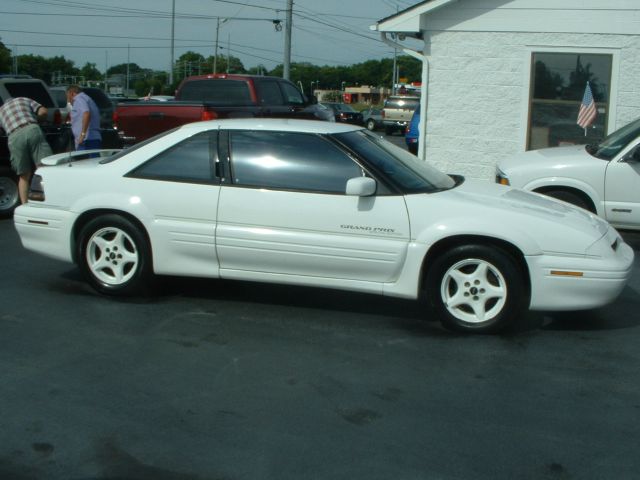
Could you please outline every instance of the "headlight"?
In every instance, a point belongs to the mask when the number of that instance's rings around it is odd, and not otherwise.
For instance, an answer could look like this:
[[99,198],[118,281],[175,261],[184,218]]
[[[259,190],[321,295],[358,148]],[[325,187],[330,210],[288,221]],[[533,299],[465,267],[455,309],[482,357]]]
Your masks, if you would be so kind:
[[510,184],[508,177],[499,167],[496,167],[496,172],[495,179],[496,183],[509,186]]

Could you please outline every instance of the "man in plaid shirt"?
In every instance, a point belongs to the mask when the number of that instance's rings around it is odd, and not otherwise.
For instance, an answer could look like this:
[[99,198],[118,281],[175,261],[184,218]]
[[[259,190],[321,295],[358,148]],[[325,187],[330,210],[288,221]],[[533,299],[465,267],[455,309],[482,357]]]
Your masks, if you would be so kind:
[[36,101],[25,97],[17,97],[9,100],[0,107],[0,125],[5,131],[8,137],[8,145],[12,167],[19,178],[18,189],[21,203],[27,203],[29,185],[34,167],[39,166],[41,159],[52,154],[52,150],[46,140],[38,124],[39,119],[45,119],[47,115],[47,109]]

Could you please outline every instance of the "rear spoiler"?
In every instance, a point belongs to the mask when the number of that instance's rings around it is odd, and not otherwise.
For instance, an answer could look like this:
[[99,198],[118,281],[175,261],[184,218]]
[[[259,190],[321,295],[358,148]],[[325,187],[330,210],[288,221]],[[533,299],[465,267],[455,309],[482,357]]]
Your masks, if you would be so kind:
[[66,152],[46,157],[40,161],[43,166],[51,166],[60,165],[93,158],[103,158],[111,156],[121,151],[121,149],[97,149],[93,150],[86,150]]

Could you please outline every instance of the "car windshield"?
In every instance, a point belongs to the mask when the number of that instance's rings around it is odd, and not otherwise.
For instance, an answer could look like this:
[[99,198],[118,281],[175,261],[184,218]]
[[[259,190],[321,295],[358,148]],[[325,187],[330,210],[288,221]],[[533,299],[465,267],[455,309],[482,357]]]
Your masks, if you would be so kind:
[[456,186],[456,181],[450,176],[427,164],[405,150],[366,130],[357,130],[352,132],[336,134],[335,138],[365,160],[389,181],[405,193],[428,193],[450,189]]
[[588,153],[598,158],[606,160],[611,160],[617,155],[632,141],[640,135],[640,118],[617,130],[608,136],[598,144],[587,145],[586,149]]

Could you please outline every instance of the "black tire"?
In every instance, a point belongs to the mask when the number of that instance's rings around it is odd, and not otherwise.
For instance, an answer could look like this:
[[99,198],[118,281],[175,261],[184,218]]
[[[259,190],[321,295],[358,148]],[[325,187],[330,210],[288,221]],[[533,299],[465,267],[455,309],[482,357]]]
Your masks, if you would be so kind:
[[390,127],[386,127],[385,130],[385,134],[391,136],[392,136],[395,130],[394,128]]
[[580,195],[567,190],[555,189],[557,190],[551,190],[540,192],[546,195],[554,198],[571,204],[589,211],[593,213],[596,213],[592,205],[589,203],[582,197]]
[[0,169],[0,218],[6,218],[10,217],[15,209],[20,203],[20,201],[17,180],[14,174],[8,170]]
[[526,288],[523,275],[511,255],[498,248],[472,244],[453,248],[439,255],[428,268],[425,280],[425,296],[430,306],[435,312],[445,328],[461,332],[484,333],[495,333],[514,323],[525,310]]
[[111,295],[132,295],[145,293],[149,287],[152,274],[150,249],[147,239],[140,229],[127,219],[115,214],[108,214],[90,220],[81,230],[78,239],[77,261],[80,268],[88,282],[100,293]]
[[371,119],[368,119],[366,123],[366,128],[370,131],[374,131],[376,128],[376,124],[375,120]]
[[418,151],[418,144],[416,143],[412,143],[408,145],[408,151],[411,153],[415,155],[417,155]]

